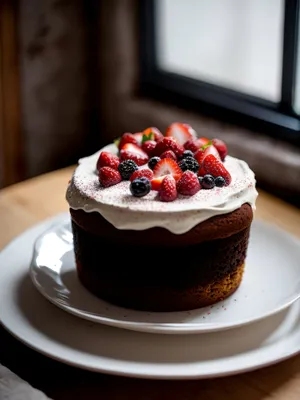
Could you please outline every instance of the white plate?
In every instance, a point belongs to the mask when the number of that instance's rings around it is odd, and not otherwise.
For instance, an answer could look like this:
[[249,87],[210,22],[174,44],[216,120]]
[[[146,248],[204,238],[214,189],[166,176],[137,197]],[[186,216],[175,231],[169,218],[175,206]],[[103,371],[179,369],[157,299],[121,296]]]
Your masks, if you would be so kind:
[[230,375],[248,371],[276,363],[297,354],[300,349],[300,303],[296,302],[289,308],[264,320],[245,326],[222,332],[206,333],[199,335],[167,335],[143,333],[120,329],[98,324],[76,317],[61,310],[42,297],[34,287],[28,275],[28,269],[32,253],[32,247],[35,240],[49,225],[48,221],[29,230],[13,241],[0,255],[0,320],[4,327],[22,342],[41,353],[65,363],[81,368],[104,373],[152,379],[196,379]]
[[236,327],[265,318],[282,310],[298,299],[300,295],[300,241],[292,237],[282,230],[259,221],[253,221],[245,275],[241,285],[237,292],[229,298],[213,306],[186,312],[167,312],[161,313],[137,311],[115,306],[98,298],[90,293],[82,286],[77,277],[73,253],[72,235],[70,226],[69,215],[63,215],[56,225],[47,230],[37,240],[30,270],[33,282],[39,291],[50,301],[64,310],[82,318],[112,326],[139,331],[158,333],[175,334],[208,332]]

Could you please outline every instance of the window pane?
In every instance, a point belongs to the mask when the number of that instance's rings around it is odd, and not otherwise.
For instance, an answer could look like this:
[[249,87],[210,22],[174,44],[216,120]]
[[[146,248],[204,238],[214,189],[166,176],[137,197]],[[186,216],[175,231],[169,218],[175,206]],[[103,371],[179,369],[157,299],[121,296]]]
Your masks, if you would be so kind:
[[296,113],[300,114],[300,24],[298,24],[298,43],[297,60],[296,79],[296,84],[295,91],[294,96],[295,94],[294,104],[294,108],[296,112]]
[[284,5],[284,0],[167,0],[157,0],[157,42],[159,67],[166,70],[256,96],[275,102],[280,101]]

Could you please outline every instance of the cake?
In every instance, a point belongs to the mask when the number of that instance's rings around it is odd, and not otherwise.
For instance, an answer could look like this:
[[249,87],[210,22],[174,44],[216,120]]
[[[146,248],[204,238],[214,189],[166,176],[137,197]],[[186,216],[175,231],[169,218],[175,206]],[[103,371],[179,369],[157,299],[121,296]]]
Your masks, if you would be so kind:
[[246,162],[229,155],[226,144],[218,138],[199,137],[189,124],[173,122],[163,135],[156,127],[147,128],[143,132],[122,134],[116,140],[90,156],[79,160],[66,191],[73,233],[74,253],[78,278],[84,287],[99,298],[119,306],[134,309],[160,312],[190,310],[214,304],[232,295],[242,282],[246,262],[249,237],[257,195],[255,175]]

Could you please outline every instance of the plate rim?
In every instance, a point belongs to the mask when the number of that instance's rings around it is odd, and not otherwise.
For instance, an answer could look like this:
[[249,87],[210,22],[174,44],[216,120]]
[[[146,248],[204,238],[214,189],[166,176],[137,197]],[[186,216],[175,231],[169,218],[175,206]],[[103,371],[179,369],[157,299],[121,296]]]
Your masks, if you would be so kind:
[[[292,298],[281,305],[266,313],[251,319],[241,319],[232,324],[228,323],[212,323],[206,322],[201,324],[181,323],[166,323],[165,326],[161,323],[128,321],[124,320],[120,320],[103,316],[96,316],[92,314],[87,314],[71,306],[56,301],[43,290],[43,288],[36,279],[33,272],[33,258],[30,264],[29,273],[35,287],[46,299],[59,308],[79,318],[87,320],[96,323],[119,328],[140,332],[171,335],[180,334],[196,334],[223,331],[248,325],[252,323],[257,322],[277,314],[291,306],[295,302],[300,299],[300,289],[297,295],[293,295]],[[36,237],[34,244],[33,257],[38,245],[44,235],[56,228],[69,223],[69,213],[63,213],[55,222]],[[269,229],[275,230],[280,234],[284,235],[295,244],[300,245],[300,239],[276,225],[261,219],[257,219],[252,222],[256,225],[261,225]],[[128,309],[123,308],[125,312]],[[123,307],[117,306],[121,309]]]

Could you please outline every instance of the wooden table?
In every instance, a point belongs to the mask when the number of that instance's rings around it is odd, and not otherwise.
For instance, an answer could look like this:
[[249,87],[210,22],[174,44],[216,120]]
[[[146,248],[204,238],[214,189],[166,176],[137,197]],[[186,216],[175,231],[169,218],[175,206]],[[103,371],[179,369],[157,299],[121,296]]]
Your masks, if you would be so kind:
[[[91,400],[98,399],[109,400],[113,399],[148,400],[164,399],[196,400],[205,398],[205,400],[259,400],[263,399],[284,400],[300,400],[300,356],[296,356],[284,362],[253,372],[225,378],[194,381],[158,381],[124,378],[93,373],[68,366],[45,357],[31,350],[9,335],[4,329],[0,327],[0,362],[55,400]],[[72,167],[35,178],[12,186],[0,191],[0,250],[16,236],[30,226],[56,214],[68,210],[67,204],[64,197],[67,184],[72,172]],[[295,235],[300,236],[300,211],[260,190],[255,218],[259,218],[276,224]]]

